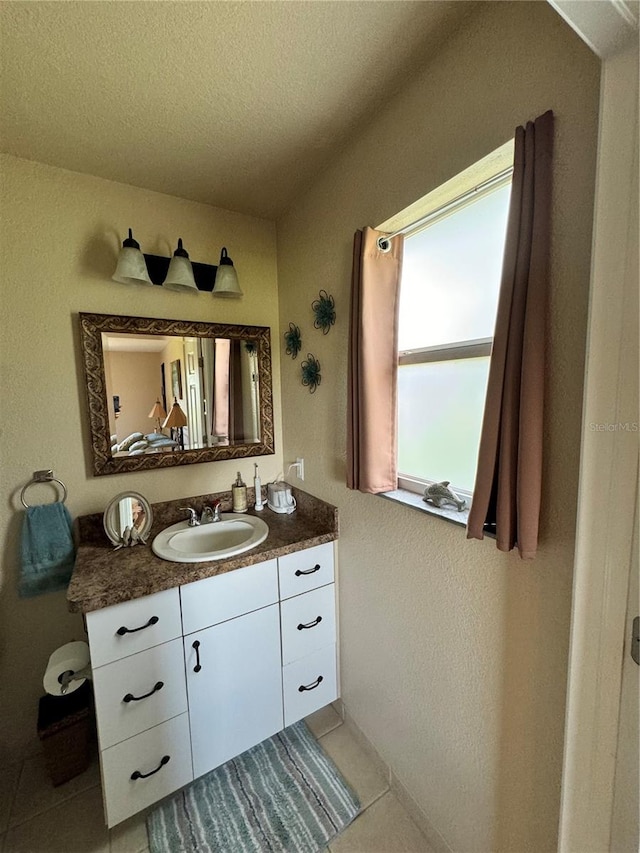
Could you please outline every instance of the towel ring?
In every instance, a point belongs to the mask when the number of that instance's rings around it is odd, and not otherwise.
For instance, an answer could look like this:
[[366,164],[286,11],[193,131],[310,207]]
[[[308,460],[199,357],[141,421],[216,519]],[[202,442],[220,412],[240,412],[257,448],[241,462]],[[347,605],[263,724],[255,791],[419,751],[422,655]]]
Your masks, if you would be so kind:
[[64,503],[66,501],[67,493],[67,488],[63,482],[53,476],[53,471],[49,469],[34,472],[32,479],[22,488],[20,495],[21,502],[25,508],[30,508],[30,506],[25,500],[25,494],[28,488],[35,484],[43,482],[53,482],[58,484],[62,490],[62,497],[55,501]]

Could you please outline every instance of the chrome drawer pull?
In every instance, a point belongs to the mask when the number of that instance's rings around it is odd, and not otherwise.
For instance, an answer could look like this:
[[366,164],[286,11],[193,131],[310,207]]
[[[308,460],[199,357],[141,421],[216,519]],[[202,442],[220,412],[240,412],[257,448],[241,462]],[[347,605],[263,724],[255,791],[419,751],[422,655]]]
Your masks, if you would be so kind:
[[301,623],[297,625],[297,630],[309,629],[314,627],[319,624],[322,620],[322,616],[318,616],[315,620],[309,623],[305,624]]
[[134,696],[130,693],[126,694],[123,698],[122,702],[128,703],[132,701],[139,701],[149,697],[155,693],[163,688],[164,684],[161,680],[154,685],[151,691],[141,696]]
[[299,692],[309,691],[314,689],[320,685],[323,680],[323,676],[321,674],[313,684],[306,686],[301,684],[298,689]]
[[192,647],[196,653],[196,665],[192,670],[197,673],[201,671],[202,668],[200,662],[199,653],[200,641],[193,641]]
[[317,571],[321,568],[320,564],[316,564],[313,568],[306,570],[296,570],[295,575],[297,577],[304,575],[309,575]]
[[170,761],[170,755],[166,755],[162,757],[159,765],[156,769],[145,774],[137,770],[132,773],[130,777],[132,781],[133,780],[148,778],[156,773],[165,765]]
[[123,636],[128,633],[133,633],[139,631],[156,624],[159,622],[159,617],[153,615],[146,624],[141,626],[137,628],[131,629],[123,626],[118,629],[116,633],[121,636]]

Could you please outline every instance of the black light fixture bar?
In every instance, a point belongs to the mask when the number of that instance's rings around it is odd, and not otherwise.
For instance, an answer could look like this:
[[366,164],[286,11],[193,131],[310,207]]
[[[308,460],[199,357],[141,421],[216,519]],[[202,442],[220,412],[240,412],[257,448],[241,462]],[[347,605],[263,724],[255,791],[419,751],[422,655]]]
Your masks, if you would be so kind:
[[[192,261],[191,263],[196,284],[199,291],[208,292],[212,292],[214,286],[217,266]],[[162,285],[166,277],[170,261],[169,257],[158,256],[144,253],[144,256],[149,276],[154,285]]]

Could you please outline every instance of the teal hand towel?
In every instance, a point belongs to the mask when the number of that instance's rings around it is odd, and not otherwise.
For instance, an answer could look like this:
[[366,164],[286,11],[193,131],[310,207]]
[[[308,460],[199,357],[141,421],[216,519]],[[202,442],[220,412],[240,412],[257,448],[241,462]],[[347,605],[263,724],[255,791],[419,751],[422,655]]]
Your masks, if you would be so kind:
[[21,542],[21,574],[19,586],[19,597],[30,597],[43,593],[65,589],[68,585],[74,565],[75,555],[71,518],[67,509],[63,503],[58,502],[49,504],[29,507],[26,511],[23,522]]

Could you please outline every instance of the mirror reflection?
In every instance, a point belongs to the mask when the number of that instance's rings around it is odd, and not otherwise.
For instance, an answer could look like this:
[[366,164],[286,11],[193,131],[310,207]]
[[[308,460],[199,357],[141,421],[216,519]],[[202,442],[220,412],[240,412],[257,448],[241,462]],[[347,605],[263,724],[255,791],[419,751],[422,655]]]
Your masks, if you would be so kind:
[[260,439],[260,397],[256,339],[208,338],[171,335],[137,335],[104,331],[101,335],[104,361],[111,453],[115,457],[181,452],[185,450],[259,443]]
[[79,320],[85,374],[93,469],[95,475],[130,472],[228,459],[237,459],[275,453],[273,414],[270,337],[269,327],[208,323],[196,321],[79,313]]

